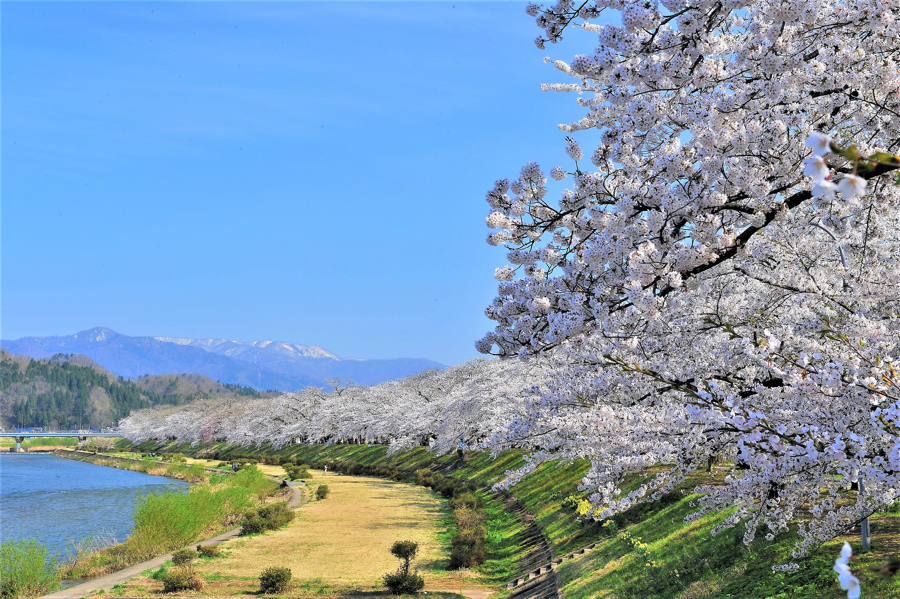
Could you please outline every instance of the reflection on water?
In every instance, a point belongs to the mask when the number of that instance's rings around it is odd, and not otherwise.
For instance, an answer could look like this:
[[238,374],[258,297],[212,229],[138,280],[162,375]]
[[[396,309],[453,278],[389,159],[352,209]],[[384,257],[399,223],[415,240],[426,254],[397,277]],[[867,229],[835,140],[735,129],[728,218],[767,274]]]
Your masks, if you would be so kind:
[[127,536],[132,526],[132,511],[137,499],[145,494],[185,489],[189,485],[181,481],[63,459],[47,455],[0,455],[0,539],[34,538],[46,546],[49,554],[61,558],[66,555],[71,540],[78,540],[97,534],[110,534],[121,540]]

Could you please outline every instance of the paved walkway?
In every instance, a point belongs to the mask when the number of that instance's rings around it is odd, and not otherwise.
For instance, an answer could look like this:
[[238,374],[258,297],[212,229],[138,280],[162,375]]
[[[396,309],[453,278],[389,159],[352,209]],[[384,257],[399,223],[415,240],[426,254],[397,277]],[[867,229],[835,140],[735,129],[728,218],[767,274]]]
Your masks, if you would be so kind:
[[488,599],[491,595],[496,593],[496,591],[480,590],[471,590],[455,588],[443,588],[437,589],[425,588],[429,592],[437,592],[458,593],[470,599]]
[[[147,561],[143,562],[113,573],[84,582],[75,586],[46,595],[40,599],[79,599],[97,591],[110,591],[115,585],[123,583],[147,570],[159,568],[162,564],[171,559],[173,554],[169,553]],[[304,484],[297,482],[288,482],[292,492],[292,496],[288,503],[289,509],[296,509],[308,502],[308,496],[303,490]],[[236,528],[209,539],[198,542],[192,545],[214,546],[240,535],[240,528]]]

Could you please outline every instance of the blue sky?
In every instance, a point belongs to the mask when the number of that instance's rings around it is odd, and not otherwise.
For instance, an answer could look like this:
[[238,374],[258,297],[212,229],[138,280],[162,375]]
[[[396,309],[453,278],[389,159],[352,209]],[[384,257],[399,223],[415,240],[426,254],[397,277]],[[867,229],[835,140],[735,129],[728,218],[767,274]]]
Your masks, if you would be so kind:
[[496,178],[515,176],[523,163],[537,159],[546,170],[563,161],[564,136],[555,124],[580,118],[575,96],[540,92],[539,83],[566,80],[542,57],[565,58],[592,49],[593,36],[574,32],[566,43],[540,51],[531,42],[540,33],[520,2],[348,3],[2,2],[2,338],[70,333],[102,325],[130,335],[270,339],[318,345],[343,356],[364,358],[427,357],[450,365],[476,355],[472,343],[492,326],[482,313],[496,292],[493,269],[506,263],[503,251],[486,245],[484,194]]

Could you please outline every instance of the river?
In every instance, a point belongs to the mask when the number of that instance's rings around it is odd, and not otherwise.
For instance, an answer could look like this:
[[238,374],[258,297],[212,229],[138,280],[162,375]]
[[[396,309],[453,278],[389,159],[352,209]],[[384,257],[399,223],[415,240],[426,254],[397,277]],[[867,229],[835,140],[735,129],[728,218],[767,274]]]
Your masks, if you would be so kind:
[[128,536],[133,524],[132,513],[136,501],[145,494],[187,489],[188,484],[182,481],[74,461],[47,455],[0,455],[0,539],[34,538],[46,546],[50,555],[62,559],[69,553],[72,540],[80,540],[95,535],[111,535],[120,540]]

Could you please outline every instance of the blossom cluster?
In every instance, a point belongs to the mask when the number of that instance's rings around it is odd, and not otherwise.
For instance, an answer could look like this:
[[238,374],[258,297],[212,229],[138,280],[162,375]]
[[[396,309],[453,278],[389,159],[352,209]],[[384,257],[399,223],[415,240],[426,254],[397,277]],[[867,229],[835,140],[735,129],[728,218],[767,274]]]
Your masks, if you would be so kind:
[[838,576],[840,587],[844,590],[848,591],[848,599],[859,599],[861,592],[860,581],[854,576],[849,567],[849,560],[852,559],[852,550],[848,542],[844,542],[839,558],[836,559],[834,569]]
[[[589,458],[592,466],[583,483],[598,519],[660,495],[720,457],[737,464],[720,483],[702,488],[696,516],[737,507],[718,529],[743,524],[747,543],[760,531],[772,539],[804,513],[796,555],[848,528],[860,515],[897,500],[900,489],[900,394],[897,386],[900,328],[900,187],[896,186],[900,140],[900,2],[896,0],[830,0],[652,1],[592,0],[582,5],[560,0],[554,5],[528,7],[544,32],[539,44],[558,41],[564,32],[580,28],[596,41],[594,48],[567,61],[547,59],[566,79],[542,89],[575,94],[583,118],[559,125],[570,168],[525,164],[516,178],[499,180],[488,192],[490,243],[506,250],[496,298],[485,312],[497,325],[475,345],[480,351],[508,358],[553,354],[554,373],[540,397],[525,398],[525,412],[495,438],[500,446],[530,440],[538,446],[527,465],[509,478],[513,483],[544,460]],[[626,474],[665,464],[638,489],[623,492]],[[583,147],[576,138],[588,128],[599,131],[596,147]],[[618,10],[622,23],[599,23],[598,16]],[[867,492],[847,494],[862,479]]]

